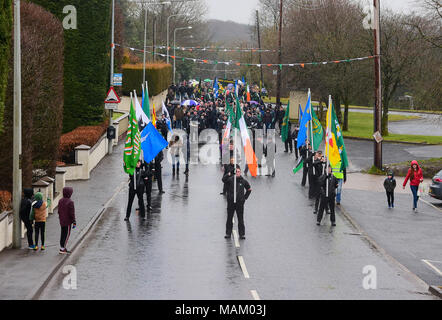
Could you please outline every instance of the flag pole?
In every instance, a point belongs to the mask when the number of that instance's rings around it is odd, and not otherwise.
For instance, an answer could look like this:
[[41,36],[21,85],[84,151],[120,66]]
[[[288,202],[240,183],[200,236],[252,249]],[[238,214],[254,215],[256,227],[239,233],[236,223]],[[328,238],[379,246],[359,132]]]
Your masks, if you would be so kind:
[[[130,92],[131,105],[131,109],[132,108],[134,104],[133,103],[133,94],[134,93]],[[135,191],[135,173],[134,171],[133,180],[133,185]],[[130,111],[131,113],[131,110]],[[129,119],[130,121],[130,118]]]
[[310,112],[311,120],[310,124],[311,134],[311,138],[312,152],[315,152],[314,146],[313,127],[313,122],[312,107],[311,109],[312,104],[311,97],[311,92],[309,87],[308,94],[310,101]]
[[[326,131],[328,134],[329,130],[328,125],[332,125],[329,122],[331,121],[331,117],[332,99],[330,94],[329,96],[329,103],[327,121],[327,131]],[[327,155],[326,174],[326,178],[328,174],[330,152],[329,147],[329,141],[326,135],[326,143]],[[328,187],[327,178],[326,181],[326,197],[328,197]],[[330,129],[331,131],[331,128]]]
[[236,204],[236,184],[237,180],[236,175],[237,157],[237,152],[236,148],[237,140],[237,128],[236,126],[238,114],[237,110],[238,106],[238,99],[236,99],[235,104],[236,104],[235,115],[235,121],[234,126],[235,130],[234,143],[234,183],[234,204]]

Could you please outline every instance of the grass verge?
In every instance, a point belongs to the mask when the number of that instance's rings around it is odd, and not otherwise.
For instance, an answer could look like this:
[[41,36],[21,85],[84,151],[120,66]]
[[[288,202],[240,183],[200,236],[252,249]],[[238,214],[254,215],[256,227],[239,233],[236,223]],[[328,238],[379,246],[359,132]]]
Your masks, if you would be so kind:
[[[368,113],[349,112],[349,130],[343,133],[345,137],[352,138],[358,138],[373,139],[373,115]],[[389,135],[384,137],[384,141],[409,142],[413,143],[432,144],[442,144],[442,136],[425,136],[419,135],[397,134],[390,133]],[[401,121],[412,120],[418,118],[414,116],[396,115],[389,115],[389,121]]]
[[[391,170],[394,172],[395,176],[400,176],[404,177],[408,172],[410,165],[411,161],[407,161],[398,163],[390,164],[384,164],[382,171],[374,166],[365,172],[369,174],[380,175],[386,175],[387,172]],[[422,169],[425,178],[431,178],[437,174],[442,168],[442,158],[433,158],[425,160],[418,160],[419,165]]]

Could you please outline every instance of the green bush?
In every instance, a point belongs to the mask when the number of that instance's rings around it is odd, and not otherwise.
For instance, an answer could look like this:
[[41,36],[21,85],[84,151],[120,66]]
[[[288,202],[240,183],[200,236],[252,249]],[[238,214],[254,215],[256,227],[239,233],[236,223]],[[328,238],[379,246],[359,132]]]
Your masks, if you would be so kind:
[[[52,14],[40,6],[24,1],[21,4],[21,43],[22,77],[23,81],[22,92],[22,161],[23,187],[31,187],[34,169],[41,169],[54,178],[63,113],[63,28],[61,22]],[[0,189],[10,190],[12,179],[11,169],[12,165],[13,135],[13,68],[12,47],[10,47],[9,70],[4,119],[4,132],[0,134]]]
[[[146,81],[148,81],[149,91],[149,96],[154,96],[159,94],[168,88],[172,80],[172,68],[170,64],[158,63],[146,65]],[[141,96],[141,87],[143,80],[143,64],[127,64],[122,66],[123,70],[123,94],[127,96],[135,89],[138,96]]]
[[5,102],[5,95],[6,91],[9,68],[8,60],[10,55],[11,35],[13,18],[12,11],[12,0],[0,0],[0,131],[2,131],[3,125],[3,118]]
[[99,124],[103,121],[104,109],[104,100],[109,86],[110,70],[110,60],[111,0],[30,0],[42,6],[58,17],[62,22],[66,15],[62,9],[67,5],[73,5],[77,11],[77,29],[64,30],[65,45],[64,84],[64,107],[63,132],[68,132],[79,126]]

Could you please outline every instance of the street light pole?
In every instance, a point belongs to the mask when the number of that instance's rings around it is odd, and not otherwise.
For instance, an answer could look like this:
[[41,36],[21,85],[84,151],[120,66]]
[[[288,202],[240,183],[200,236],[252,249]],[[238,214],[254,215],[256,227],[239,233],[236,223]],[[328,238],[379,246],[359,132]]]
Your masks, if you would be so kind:
[[21,156],[22,150],[21,98],[21,35],[20,28],[21,24],[20,17],[20,0],[15,0],[14,15],[14,94],[13,129],[13,247],[17,249],[21,248],[21,234],[20,205],[22,185]]
[[[112,20],[111,41],[111,47],[110,78],[110,87],[113,87],[114,83],[114,62],[115,38],[114,40],[115,34],[115,0],[112,0]],[[113,140],[109,138],[108,143],[108,154],[112,154],[113,152]],[[110,108],[109,113],[109,127],[113,127],[113,112]]]
[[180,28],[176,28],[174,31],[174,57],[173,74],[173,82],[176,83],[176,32],[179,30],[188,30],[192,29],[192,26],[187,26],[189,27]]
[[185,16],[185,14],[176,14],[169,16],[167,19],[167,49],[166,47],[167,51],[167,64],[169,64],[169,27],[170,19],[173,17],[181,16]]
[[[147,39],[147,5],[151,4],[152,5],[162,5],[171,4],[170,0],[166,2],[152,3],[144,3],[146,6],[144,7],[145,11],[144,33],[144,37],[143,56],[143,83],[147,82],[146,81],[146,50],[147,44],[146,46]],[[155,48],[152,49],[155,50]]]
[[147,32],[147,6],[143,9],[145,9],[145,14],[144,37],[143,54],[143,83],[145,83],[146,65],[146,50]]
[[282,62],[282,32],[283,12],[283,0],[280,0],[280,17],[279,28],[278,47],[279,47],[278,54],[278,65],[277,82],[277,92],[276,103],[280,105],[281,91],[281,75],[282,71],[280,67],[280,66]]

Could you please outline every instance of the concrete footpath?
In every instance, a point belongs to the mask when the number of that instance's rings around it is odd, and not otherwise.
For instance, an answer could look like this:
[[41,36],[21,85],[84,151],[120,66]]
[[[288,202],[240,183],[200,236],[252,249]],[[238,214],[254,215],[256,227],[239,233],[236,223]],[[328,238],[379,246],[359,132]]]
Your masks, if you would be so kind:
[[[412,196],[409,185],[403,191],[402,184],[405,178],[397,176],[397,186],[395,192],[395,208],[391,209],[388,208],[386,195],[383,186],[384,177],[357,173],[348,175],[347,182],[344,187],[341,203],[342,213],[359,226],[362,232],[361,236],[378,245],[384,251],[429,285],[442,286],[442,280],[442,202],[425,195],[420,198],[417,213],[412,210]],[[428,184],[430,180],[426,180],[423,185]]]
[[[59,264],[63,262],[66,256],[58,254],[59,248],[60,228],[59,224],[58,213],[55,212],[48,217],[46,224],[45,251],[36,251],[27,249],[27,240],[23,238],[22,249],[5,249],[0,254],[0,299],[30,299],[51,274],[52,270]],[[90,180],[82,181],[68,181],[66,185],[74,188],[72,199],[75,203],[77,228],[72,230],[68,245],[69,250],[74,248],[106,207],[108,202],[126,182],[129,177],[124,173],[122,155],[125,141],[121,141],[112,154],[105,157],[101,162],[91,173]]]

